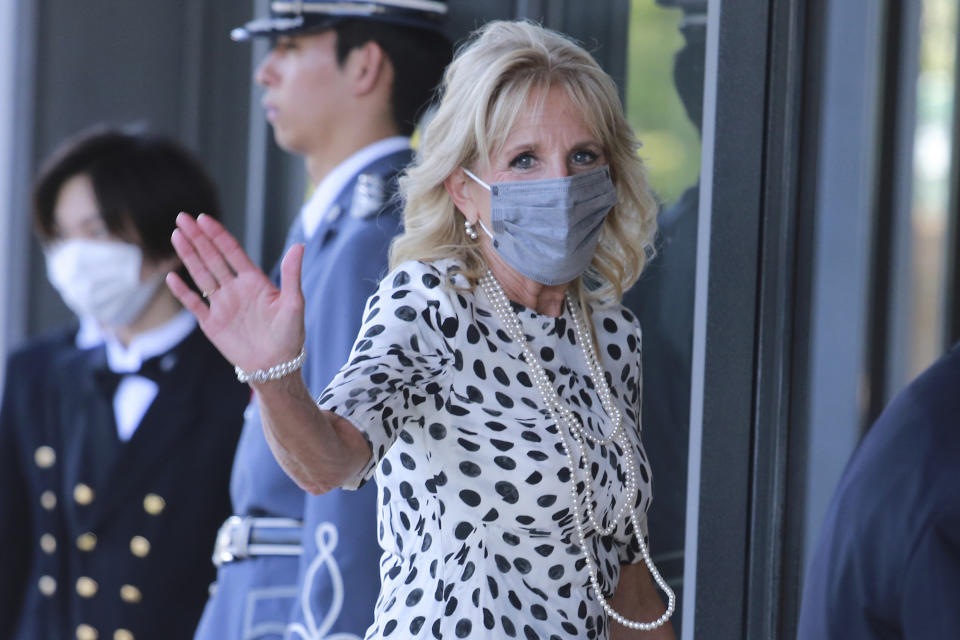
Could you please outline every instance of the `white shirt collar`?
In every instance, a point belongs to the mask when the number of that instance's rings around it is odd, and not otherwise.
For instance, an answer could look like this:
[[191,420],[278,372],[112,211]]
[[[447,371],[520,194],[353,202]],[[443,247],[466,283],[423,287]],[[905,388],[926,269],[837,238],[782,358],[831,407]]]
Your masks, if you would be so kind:
[[395,136],[377,141],[356,152],[332,170],[317,186],[310,198],[301,210],[301,220],[305,237],[309,239],[315,232],[327,212],[340,196],[343,189],[360,170],[382,157],[410,148],[410,139],[403,136]]
[[104,341],[103,334],[99,327],[98,323],[93,318],[85,316],[79,316],[79,328],[75,337],[75,343],[76,347],[83,350],[98,346]]
[[186,310],[181,310],[178,314],[162,325],[134,337],[129,346],[125,347],[112,335],[105,336],[107,362],[110,369],[116,373],[134,372],[138,371],[144,361],[152,357],[165,353],[181,342],[185,337],[191,333],[196,325],[196,320],[192,313]]

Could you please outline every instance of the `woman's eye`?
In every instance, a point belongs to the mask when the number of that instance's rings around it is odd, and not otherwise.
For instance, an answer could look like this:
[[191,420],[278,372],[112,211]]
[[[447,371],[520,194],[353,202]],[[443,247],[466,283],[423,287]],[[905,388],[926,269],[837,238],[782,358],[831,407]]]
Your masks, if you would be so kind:
[[510,168],[525,169],[533,168],[534,160],[534,156],[528,153],[524,153],[515,157],[510,163]]
[[573,153],[572,158],[574,165],[583,165],[590,164],[597,161],[598,157],[596,153],[588,150],[581,150]]

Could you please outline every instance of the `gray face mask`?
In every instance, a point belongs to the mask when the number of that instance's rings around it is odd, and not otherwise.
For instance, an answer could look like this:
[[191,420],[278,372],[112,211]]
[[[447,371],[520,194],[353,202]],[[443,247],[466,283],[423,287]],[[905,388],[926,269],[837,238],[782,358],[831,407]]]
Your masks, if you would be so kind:
[[526,277],[546,285],[556,285],[572,281],[585,271],[593,258],[605,218],[618,198],[607,165],[593,170],[567,177],[536,180],[504,182],[488,185],[467,169],[463,169],[466,174],[491,192],[491,212],[492,234],[481,221],[480,226],[491,239],[493,247],[507,264]]

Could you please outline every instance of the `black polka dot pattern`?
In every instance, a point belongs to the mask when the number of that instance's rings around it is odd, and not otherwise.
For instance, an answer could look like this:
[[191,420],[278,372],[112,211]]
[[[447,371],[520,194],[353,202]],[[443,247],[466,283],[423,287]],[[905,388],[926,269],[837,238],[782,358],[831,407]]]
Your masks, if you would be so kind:
[[[319,400],[321,406],[350,420],[366,436],[374,455],[349,488],[376,474],[380,494],[381,592],[368,638],[607,638],[610,625],[593,591],[576,537],[566,461],[556,424],[549,418],[516,344],[509,339],[482,291],[472,291],[452,261],[410,262],[395,268],[368,302],[364,324],[349,360]],[[640,465],[640,494],[636,505],[643,525],[651,497],[649,468],[640,441],[640,330],[632,316],[620,305],[593,309],[598,353]],[[610,429],[566,311],[556,319],[515,304],[525,333],[563,400],[590,431],[607,435]],[[578,471],[578,490],[583,501],[585,476],[592,482],[596,515],[605,527],[622,499],[623,453],[617,445],[587,445],[584,468]],[[586,522],[589,550],[600,569],[599,586],[607,597],[613,595],[622,565],[642,561],[631,525],[624,518],[609,536],[601,536]]]

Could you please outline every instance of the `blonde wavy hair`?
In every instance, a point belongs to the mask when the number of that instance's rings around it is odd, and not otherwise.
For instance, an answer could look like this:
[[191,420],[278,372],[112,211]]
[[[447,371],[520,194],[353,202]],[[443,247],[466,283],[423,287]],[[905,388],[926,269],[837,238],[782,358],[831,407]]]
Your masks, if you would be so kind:
[[624,116],[616,86],[588,52],[566,36],[528,21],[493,21],[478,29],[458,51],[443,77],[438,107],[424,130],[416,159],[400,180],[400,193],[404,203],[404,233],[393,240],[390,252],[390,268],[408,260],[432,261],[452,257],[463,263],[464,273],[473,284],[487,269],[478,244],[466,236],[463,217],[444,188],[444,180],[460,167],[486,163],[505,143],[519,114],[530,106],[527,101],[534,91],[543,97],[552,86],[562,86],[577,109],[583,114],[588,127],[603,147],[619,199],[605,219],[597,250],[587,271],[575,285],[580,298],[601,303],[619,302],[624,292],[633,285],[653,252],[657,205],[647,185],[644,165],[638,154],[639,142]]

